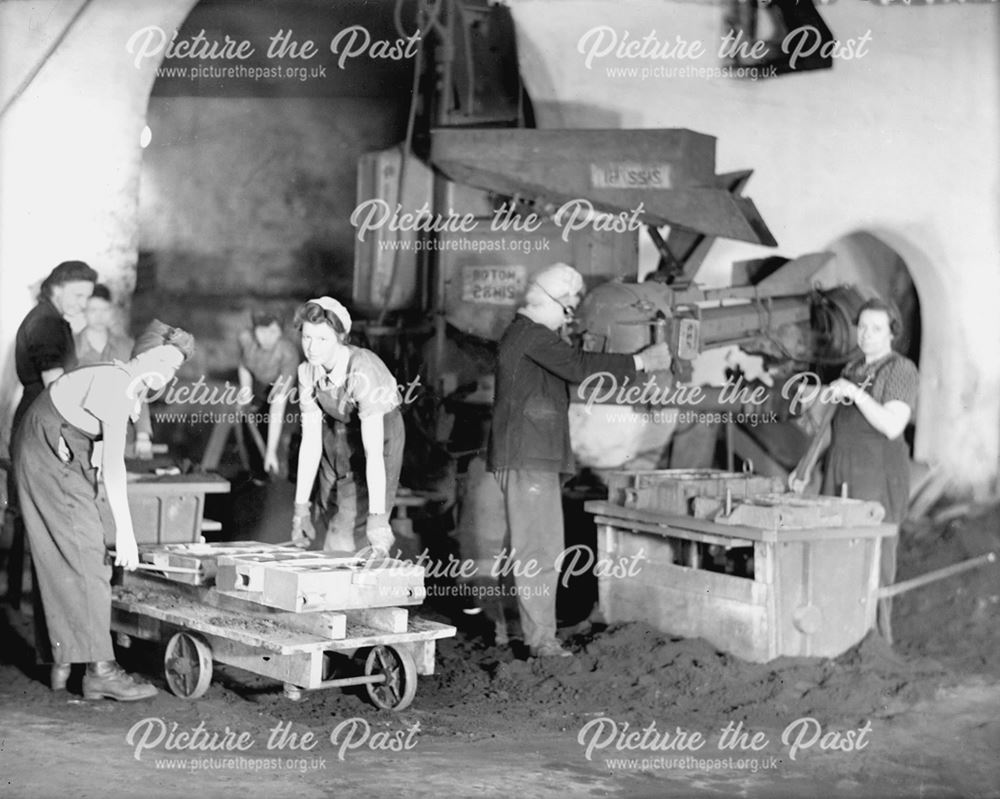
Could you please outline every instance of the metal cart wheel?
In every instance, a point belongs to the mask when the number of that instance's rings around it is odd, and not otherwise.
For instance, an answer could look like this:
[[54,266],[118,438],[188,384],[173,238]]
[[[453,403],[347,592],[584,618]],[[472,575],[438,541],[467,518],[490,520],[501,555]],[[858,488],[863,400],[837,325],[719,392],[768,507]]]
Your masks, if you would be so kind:
[[378,707],[391,710],[402,710],[410,705],[416,693],[417,683],[416,665],[412,656],[407,650],[394,648],[389,646],[375,646],[368,655],[365,664],[365,676],[384,676],[384,681],[377,683],[368,683],[365,687],[371,701]]
[[204,695],[211,683],[213,668],[211,649],[205,641],[192,633],[180,632],[174,634],[168,643],[164,657],[164,672],[167,684],[174,694],[185,699],[195,699]]

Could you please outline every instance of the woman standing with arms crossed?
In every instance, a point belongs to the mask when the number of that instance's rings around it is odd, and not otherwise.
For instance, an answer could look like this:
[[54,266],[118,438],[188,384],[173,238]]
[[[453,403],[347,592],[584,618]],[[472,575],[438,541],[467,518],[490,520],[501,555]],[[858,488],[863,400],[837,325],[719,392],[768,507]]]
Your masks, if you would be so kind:
[[88,663],[82,684],[85,699],[111,698],[128,701],[155,696],[157,689],[125,673],[115,660],[111,636],[111,570],[105,545],[105,533],[115,536],[115,565],[131,570],[139,564],[138,554],[127,497],[124,451],[128,422],[137,418],[148,391],[161,389],[193,352],[194,342],[190,334],[155,320],[136,342],[129,363],[101,364],[81,367],[58,378],[29,407],[18,429],[13,452],[21,511],[31,547],[43,614],[36,614],[36,646],[43,662],[53,663],[50,684],[54,691],[65,687],[73,663]]
[[[320,478],[316,487],[316,518],[325,525],[323,548],[328,551],[354,551],[354,533],[360,505],[367,504],[366,538],[370,546],[387,554],[394,541],[389,519],[399,482],[405,436],[397,382],[380,358],[369,350],[346,344],[352,320],[343,304],[326,296],[308,301],[296,310],[295,325],[301,332],[302,347],[306,360],[298,369],[302,440],[299,452],[292,534],[303,545],[315,536],[310,501],[318,472]],[[364,492],[359,492],[359,476],[364,475]]]

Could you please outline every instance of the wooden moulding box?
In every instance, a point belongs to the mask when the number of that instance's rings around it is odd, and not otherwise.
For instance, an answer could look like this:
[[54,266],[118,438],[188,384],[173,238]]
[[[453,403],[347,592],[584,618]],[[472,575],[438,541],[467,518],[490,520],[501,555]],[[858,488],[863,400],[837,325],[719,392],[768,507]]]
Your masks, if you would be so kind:
[[129,494],[129,504],[137,543],[177,543],[198,541],[201,534],[202,510],[203,503],[201,497],[192,495],[175,495],[163,496],[149,495],[133,496]]
[[349,610],[421,604],[425,596],[424,571],[422,567],[396,561],[384,566],[360,564],[357,559],[313,553],[283,553],[279,556],[219,557],[216,579],[216,589],[259,604],[294,612]]
[[[692,519],[702,530],[683,529],[681,519],[661,526],[612,516],[607,504],[602,504],[607,515],[597,515],[598,557],[614,562],[634,561],[639,565],[627,576],[601,576],[598,582],[600,608],[607,622],[642,621],[667,634],[704,638],[721,650],[753,662],[767,662],[781,656],[836,657],[858,643],[875,624],[881,539],[896,533],[891,525],[860,527],[799,530],[786,537],[780,531],[759,531],[755,538],[726,536],[724,526]],[[679,562],[693,543],[745,549],[753,552],[753,576],[722,573]]]
[[226,493],[231,489],[228,481],[216,475],[199,474],[162,477],[149,477],[130,481],[127,486],[127,493],[137,544],[188,543],[200,541],[205,495],[209,493]]
[[654,510],[666,513],[688,515],[692,513],[692,503],[695,497],[712,497],[724,499],[728,490],[734,500],[749,498],[760,494],[784,491],[783,481],[779,478],[712,469],[667,469],[662,470],[628,471],[620,470],[607,473],[608,498],[611,503],[627,507]]

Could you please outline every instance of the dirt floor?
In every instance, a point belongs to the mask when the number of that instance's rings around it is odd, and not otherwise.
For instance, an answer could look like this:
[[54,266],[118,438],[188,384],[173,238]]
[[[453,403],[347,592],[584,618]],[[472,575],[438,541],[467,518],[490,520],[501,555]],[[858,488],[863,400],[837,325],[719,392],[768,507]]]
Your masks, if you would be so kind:
[[[376,710],[357,692],[321,691],[290,702],[275,685],[235,670],[217,668],[215,681],[202,699],[187,702],[165,692],[145,703],[86,702],[76,693],[51,693],[41,681],[30,652],[30,622],[24,613],[7,612],[0,634],[0,797],[234,796],[423,796],[554,797],[576,796],[919,797],[1000,797],[1000,568],[995,563],[905,594],[896,600],[894,649],[873,635],[836,660],[785,658],[760,666],[723,654],[702,640],[675,639],[637,623],[579,631],[567,640],[577,656],[564,660],[526,660],[521,650],[495,646],[483,615],[469,617],[445,607],[427,608],[427,615],[461,625],[457,638],[439,642],[436,675],[421,678],[415,703],[400,713]],[[1000,512],[995,508],[975,516],[908,526],[901,551],[900,580],[992,550],[1000,552]],[[122,659],[162,687],[155,646],[135,645]]]

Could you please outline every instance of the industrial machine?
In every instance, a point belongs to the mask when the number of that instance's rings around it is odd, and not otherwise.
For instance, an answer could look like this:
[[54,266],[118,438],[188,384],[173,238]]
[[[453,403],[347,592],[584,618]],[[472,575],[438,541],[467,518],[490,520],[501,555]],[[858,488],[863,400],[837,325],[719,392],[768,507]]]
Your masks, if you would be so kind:
[[[481,388],[493,369],[491,350],[512,319],[531,275],[556,261],[571,263],[584,276],[589,291],[578,311],[575,333],[586,350],[632,353],[656,341],[668,341],[674,353],[673,375],[657,375],[659,389],[691,382],[695,361],[704,351],[732,345],[760,357],[774,381],[806,369],[839,367],[853,349],[852,317],[871,289],[842,286],[819,289],[814,278],[832,259],[832,253],[814,253],[791,259],[773,257],[734,264],[726,288],[703,289],[694,279],[713,241],[719,236],[771,247],[775,242],[752,201],[740,194],[752,172],[715,173],[715,138],[688,130],[437,129],[431,134],[430,169],[412,156],[405,170],[398,149],[364,159],[359,174],[359,206],[368,208],[356,223],[373,227],[356,251],[354,301],[358,306],[430,319],[424,383],[446,395],[465,385]],[[732,437],[759,469],[789,470],[808,443],[797,427],[768,425]],[[625,465],[647,439],[663,448],[662,426],[637,423],[630,432],[635,446],[600,448],[610,460],[588,460],[588,420],[579,416],[573,426],[574,443],[583,464],[608,469]],[[639,233],[646,231],[659,253],[659,267],[639,283]],[[373,199],[396,211],[373,218]],[[717,390],[701,400],[702,410],[712,409]],[[372,333],[400,334],[399,328],[370,328]],[[588,419],[594,429],[604,425],[599,414]],[[410,212],[409,224],[388,229]]]
[[[559,260],[576,266],[588,284],[572,335],[590,351],[632,353],[666,340],[674,356],[670,373],[653,375],[637,397],[585,385],[571,393],[570,431],[579,464],[598,470],[610,496],[586,503],[598,529],[596,556],[610,563],[644,557],[638,572],[627,579],[606,571],[598,580],[599,605],[606,621],[643,619],[670,633],[701,636],[742,657],[761,662],[783,655],[835,656],[859,641],[874,624],[878,582],[881,541],[898,531],[882,521],[882,506],[845,498],[805,498],[786,491],[786,476],[809,448],[810,436],[796,417],[792,376],[808,372],[817,383],[835,375],[855,350],[854,320],[859,306],[881,286],[820,283],[817,277],[835,256],[827,251],[789,259],[775,256],[733,264],[725,287],[707,289],[694,280],[714,239],[722,237],[770,247],[776,243],[752,201],[740,194],[752,173],[715,174],[715,138],[687,130],[449,129],[432,131],[429,161],[435,172],[410,168],[415,184],[397,187],[391,197],[426,198],[423,227],[414,221],[404,234],[424,254],[405,274],[406,291],[392,290],[399,260],[358,257],[355,283],[357,304],[399,311],[414,310],[428,318],[427,382],[449,398],[441,407],[453,416],[449,441],[461,438],[459,546],[463,556],[485,566],[501,549],[506,528],[500,491],[485,469],[484,452],[491,394],[492,353],[535,272]],[[707,351],[730,346],[760,358],[762,382],[746,381],[736,369],[722,385],[693,386],[696,366]],[[694,410],[715,420],[688,426],[709,436],[707,448],[670,440],[680,425],[666,411]],[[658,266],[639,281],[639,232],[647,232],[659,256]],[[694,470],[639,470],[644,451],[653,467],[680,462]],[[718,471],[716,441],[724,429],[726,471]],[[379,182],[370,178],[358,184],[369,189]]]

